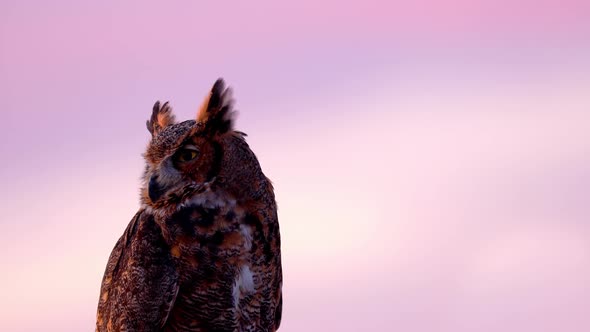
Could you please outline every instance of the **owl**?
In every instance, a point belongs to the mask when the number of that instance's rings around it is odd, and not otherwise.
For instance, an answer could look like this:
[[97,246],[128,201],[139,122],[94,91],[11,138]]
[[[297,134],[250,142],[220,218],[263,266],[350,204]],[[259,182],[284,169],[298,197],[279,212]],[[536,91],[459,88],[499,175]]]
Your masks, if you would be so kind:
[[147,125],[151,140],[144,155],[146,164],[140,194],[140,207],[117,242],[109,258],[102,282],[97,312],[96,331],[176,331],[257,332],[276,331],[280,326],[282,309],[282,279],[279,226],[272,183],[263,173],[256,157],[246,142],[244,133],[234,130],[235,114],[231,90],[220,78],[215,83],[195,119],[177,123],[169,104],[156,102]]

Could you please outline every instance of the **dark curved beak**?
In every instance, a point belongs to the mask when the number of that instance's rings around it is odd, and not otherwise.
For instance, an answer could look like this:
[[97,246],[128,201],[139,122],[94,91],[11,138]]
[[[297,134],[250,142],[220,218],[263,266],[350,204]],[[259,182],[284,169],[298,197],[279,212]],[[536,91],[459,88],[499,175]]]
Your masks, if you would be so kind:
[[148,186],[148,193],[149,197],[152,202],[156,202],[163,195],[165,191],[158,181],[158,177],[159,176],[155,175],[150,178],[150,180]]

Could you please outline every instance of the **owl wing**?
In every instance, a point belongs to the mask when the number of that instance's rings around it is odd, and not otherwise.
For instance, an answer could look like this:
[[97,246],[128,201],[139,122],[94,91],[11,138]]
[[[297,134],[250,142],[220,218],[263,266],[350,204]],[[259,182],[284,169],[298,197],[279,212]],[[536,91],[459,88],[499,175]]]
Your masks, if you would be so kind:
[[270,274],[269,283],[272,296],[270,296],[270,308],[274,308],[274,312],[270,312],[269,318],[269,323],[272,322],[274,327],[275,332],[280,326],[282,315],[282,268],[280,246],[280,234],[278,221],[276,215],[276,209],[268,215],[263,215],[263,222],[266,226],[266,232],[260,235],[267,237],[264,239],[260,239],[258,243],[263,243],[263,249],[265,262]]
[[97,314],[96,331],[157,331],[164,325],[173,306],[178,292],[178,273],[174,265],[167,245],[162,236],[160,227],[155,223],[153,215],[143,211],[139,211],[132,220],[123,234],[116,244],[110,256],[102,282]]
[[282,315],[282,304],[283,306],[282,287],[283,280],[282,275],[282,267],[280,247],[280,234],[278,222],[276,216],[276,209],[275,212],[275,216],[270,221],[273,226],[269,227],[269,241],[271,244],[271,249],[274,254],[272,266],[274,271],[273,285],[276,295],[273,299],[275,309],[274,316],[274,327],[276,332],[280,326]]
[[253,234],[252,240],[256,245],[257,252],[254,264],[256,269],[260,271],[261,289],[258,294],[257,302],[259,305],[246,309],[247,311],[256,310],[260,311],[260,318],[263,326],[271,327],[270,331],[276,331],[279,327],[281,322],[283,301],[282,296],[282,281],[281,245],[279,225],[277,216],[276,207],[273,196],[272,201],[267,209],[260,210],[256,213],[247,214],[245,218],[245,223],[253,226],[255,230]]

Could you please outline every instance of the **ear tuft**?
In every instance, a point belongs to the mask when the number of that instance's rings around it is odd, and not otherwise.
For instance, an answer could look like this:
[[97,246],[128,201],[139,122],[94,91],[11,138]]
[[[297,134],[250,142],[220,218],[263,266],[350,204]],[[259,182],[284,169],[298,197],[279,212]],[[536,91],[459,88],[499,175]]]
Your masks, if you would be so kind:
[[175,117],[172,113],[172,108],[169,104],[169,102],[165,102],[162,106],[159,100],[154,104],[151,118],[146,123],[147,128],[150,133],[154,136],[160,131],[167,126],[171,125],[175,123]]
[[224,80],[220,78],[214,84],[208,97],[204,102],[197,115],[197,122],[203,123],[207,129],[212,133],[222,134],[231,130],[233,130],[233,125],[236,112],[233,109],[234,100],[233,98],[232,89],[226,86]]

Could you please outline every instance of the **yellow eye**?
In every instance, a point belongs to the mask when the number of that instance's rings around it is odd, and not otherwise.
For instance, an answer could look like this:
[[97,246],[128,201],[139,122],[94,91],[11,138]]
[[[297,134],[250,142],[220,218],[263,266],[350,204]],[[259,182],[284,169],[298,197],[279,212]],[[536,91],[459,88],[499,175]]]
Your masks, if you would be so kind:
[[196,150],[190,149],[181,149],[177,154],[176,159],[181,162],[186,162],[194,159],[197,157],[198,153]]

